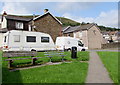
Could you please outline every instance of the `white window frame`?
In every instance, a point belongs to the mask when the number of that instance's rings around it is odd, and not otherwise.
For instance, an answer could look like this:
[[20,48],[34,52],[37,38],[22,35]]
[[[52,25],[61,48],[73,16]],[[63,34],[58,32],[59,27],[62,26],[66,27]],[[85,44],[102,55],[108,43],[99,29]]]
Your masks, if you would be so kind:
[[23,23],[21,22],[16,22],[16,29],[23,29]]

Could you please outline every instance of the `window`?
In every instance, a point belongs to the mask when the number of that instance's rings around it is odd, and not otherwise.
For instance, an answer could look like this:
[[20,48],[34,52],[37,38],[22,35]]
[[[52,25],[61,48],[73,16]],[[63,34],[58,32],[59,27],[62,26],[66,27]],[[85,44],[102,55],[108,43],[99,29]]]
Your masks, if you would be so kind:
[[4,42],[6,42],[6,35],[4,38]]
[[16,28],[19,29],[23,29],[23,23],[21,22],[16,22]]
[[20,42],[20,35],[14,35],[14,42]]
[[27,36],[26,41],[29,42],[36,42],[36,36]]
[[49,43],[49,37],[41,37],[41,42]]
[[78,41],[78,46],[83,46],[82,42],[80,41]]

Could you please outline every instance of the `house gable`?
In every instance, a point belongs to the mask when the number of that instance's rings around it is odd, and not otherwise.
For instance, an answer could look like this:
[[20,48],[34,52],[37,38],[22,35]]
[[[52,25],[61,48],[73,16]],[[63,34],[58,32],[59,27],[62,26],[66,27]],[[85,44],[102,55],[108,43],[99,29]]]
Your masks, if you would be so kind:
[[101,33],[99,29],[94,25],[94,27],[93,25],[90,29],[89,27],[87,34],[88,38],[88,47],[93,49],[100,48],[101,48],[101,44],[103,43],[103,38]]
[[53,17],[58,23],[62,25],[61,21],[60,21],[54,16],[49,12],[46,12],[46,13],[37,17],[36,17],[33,19],[34,21],[39,19],[45,16],[49,15]]
[[56,20],[53,16],[50,16],[52,15],[48,13],[40,17],[39,15],[38,18],[34,18],[34,27],[36,28],[33,28],[33,31],[35,31],[47,33],[51,35],[54,41],[55,41],[56,37],[60,36],[61,35],[62,25],[57,21]]

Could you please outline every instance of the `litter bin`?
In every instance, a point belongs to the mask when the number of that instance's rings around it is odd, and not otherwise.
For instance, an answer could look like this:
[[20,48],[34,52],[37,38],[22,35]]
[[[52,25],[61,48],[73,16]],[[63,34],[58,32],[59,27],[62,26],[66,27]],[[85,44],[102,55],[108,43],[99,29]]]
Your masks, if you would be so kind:
[[71,54],[71,58],[77,58],[77,47],[72,47]]

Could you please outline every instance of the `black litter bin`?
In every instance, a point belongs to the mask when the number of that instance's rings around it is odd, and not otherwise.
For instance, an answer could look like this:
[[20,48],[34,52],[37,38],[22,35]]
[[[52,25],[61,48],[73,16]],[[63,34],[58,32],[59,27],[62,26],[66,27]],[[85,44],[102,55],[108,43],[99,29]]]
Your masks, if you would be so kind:
[[71,54],[71,58],[77,58],[77,47],[72,47]]

